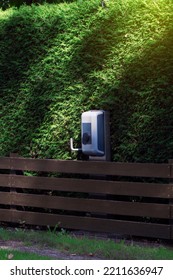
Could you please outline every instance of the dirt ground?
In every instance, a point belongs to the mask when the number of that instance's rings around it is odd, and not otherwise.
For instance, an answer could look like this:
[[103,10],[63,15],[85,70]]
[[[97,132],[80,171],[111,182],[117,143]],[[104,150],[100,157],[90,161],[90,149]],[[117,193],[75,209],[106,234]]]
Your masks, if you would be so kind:
[[22,243],[24,242],[16,241],[0,241],[0,249],[17,250],[23,252],[35,253],[41,255],[50,257],[55,260],[60,260],[58,259],[65,260],[97,260],[102,259],[90,254],[92,255],[83,255],[71,254],[68,252],[65,253],[60,251],[56,249],[48,248],[41,248],[34,246],[26,246]]
[[[60,260],[58,259],[65,260],[99,260],[104,259],[97,255],[91,254],[83,255],[73,254],[67,251],[68,252],[63,252],[60,250],[51,248],[46,246],[42,248],[38,246],[34,245],[30,246],[26,246],[22,241],[4,241],[0,240],[0,249],[16,250],[24,252],[35,253],[39,255],[47,256],[55,260]],[[95,234],[88,232],[87,233],[82,231],[73,231],[73,236],[78,237],[86,236],[92,239],[93,238],[97,237],[97,238],[105,240],[110,239],[114,240],[116,242],[120,242],[124,240],[126,244],[137,245],[144,247],[143,246],[157,247],[162,246],[173,249],[173,244],[167,241],[137,238],[130,239],[126,237],[122,236],[103,234]]]

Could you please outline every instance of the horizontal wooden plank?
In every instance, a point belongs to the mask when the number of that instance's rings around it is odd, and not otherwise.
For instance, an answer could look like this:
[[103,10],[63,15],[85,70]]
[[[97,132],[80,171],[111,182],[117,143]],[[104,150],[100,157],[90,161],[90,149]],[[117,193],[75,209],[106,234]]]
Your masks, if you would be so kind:
[[135,222],[118,220],[83,217],[67,215],[58,215],[43,213],[38,213],[21,211],[13,210],[0,209],[0,220],[6,222],[20,223],[24,223],[29,225],[50,226],[55,226],[59,225],[59,227],[68,229],[72,229],[87,230],[99,232],[106,232],[118,234],[124,234],[129,235],[150,237],[170,239],[170,226],[168,225],[156,224]]
[[173,159],[171,159],[170,161],[169,159],[170,168],[171,176],[169,177],[173,178]]
[[170,219],[172,219],[172,225],[173,223],[173,202],[169,204],[170,208]]
[[0,174],[0,186],[5,186],[9,187],[10,186],[16,188],[46,190],[66,191],[73,192],[91,193],[110,194],[114,195],[141,196],[147,197],[166,198],[173,198],[173,184],[146,183],[133,182],[113,181],[100,180],[86,179],[60,178],[46,177],[40,177],[16,175],[4,175]]
[[0,169],[8,169],[6,170],[11,169],[11,158],[9,157],[0,157]]
[[4,209],[0,209],[0,222],[12,222],[13,218],[12,220],[12,216],[13,212],[12,213],[13,210]]
[[0,192],[0,204],[5,205],[11,205],[11,193],[9,192]]
[[4,166],[9,166],[10,161],[10,169],[21,170],[35,171],[52,172],[59,172],[68,173],[85,174],[110,175],[144,177],[169,178],[170,178],[171,174],[171,169],[170,164],[165,164],[143,163],[126,163],[116,162],[82,161],[64,160],[42,159],[20,158],[0,158],[1,168],[4,168]]
[[173,225],[171,225],[171,235],[170,239],[173,240]]
[[0,192],[0,204],[9,205],[33,207],[48,209],[67,210],[71,211],[90,212],[119,215],[141,217],[163,218],[169,219],[170,215],[170,205],[159,204],[153,203],[154,204],[148,203],[131,202],[117,201],[107,200],[91,199],[81,198],[63,197],[44,195],[26,194],[6,192]]
[[11,176],[10,176],[7,174],[0,174],[0,186],[3,187],[10,187],[11,183]]

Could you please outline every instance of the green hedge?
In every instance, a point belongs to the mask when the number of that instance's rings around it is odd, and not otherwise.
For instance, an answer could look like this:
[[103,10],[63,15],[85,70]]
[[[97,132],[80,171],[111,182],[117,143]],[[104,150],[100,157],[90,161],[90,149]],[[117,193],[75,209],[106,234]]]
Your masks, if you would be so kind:
[[0,155],[8,155],[10,151],[17,151],[24,156],[31,156],[64,159],[76,158],[70,151],[68,138],[73,137],[77,145],[80,146],[80,116],[83,111],[94,109],[104,109],[110,111],[111,119],[111,134],[112,160],[119,161],[163,162],[173,157],[173,81],[172,77],[173,69],[173,17],[172,0],[148,0],[104,1],[108,4],[103,8],[100,0],[93,0],[85,1],[79,0],[72,3],[50,4],[26,6],[22,6],[18,9],[12,8],[5,11],[0,11],[0,137]]
[[58,3],[65,2],[67,3],[75,1],[76,0],[1,0],[0,3],[0,9],[1,7],[4,11],[5,10],[11,7],[16,6],[14,7],[19,7],[24,4],[29,5],[36,4],[41,5],[39,4],[50,3]]

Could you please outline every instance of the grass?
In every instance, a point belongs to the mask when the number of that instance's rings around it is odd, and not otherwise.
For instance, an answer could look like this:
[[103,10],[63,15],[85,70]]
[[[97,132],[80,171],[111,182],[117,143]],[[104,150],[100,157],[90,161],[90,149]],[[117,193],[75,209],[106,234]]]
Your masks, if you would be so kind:
[[29,246],[35,244],[41,247],[47,247],[71,254],[87,255],[91,255],[95,256],[106,259],[127,260],[173,260],[173,250],[162,245],[158,246],[151,246],[150,243],[146,246],[142,245],[137,245],[133,243],[127,245],[124,241],[116,242],[113,240],[108,239],[106,240],[93,238],[89,238],[85,236],[81,237],[77,237],[67,233],[63,231],[61,232],[42,231],[20,230],[22,229],[13,230],[9,230],[1,228],[0,231],[0,239],[5,241],[10,240],[19,240],[24,242],[24,244]]
[[37,254],[34,253],[22,252],[16,250],[12,250],[0,249],[0,260],[48,260],[53,259],[46,256],[41,256]]

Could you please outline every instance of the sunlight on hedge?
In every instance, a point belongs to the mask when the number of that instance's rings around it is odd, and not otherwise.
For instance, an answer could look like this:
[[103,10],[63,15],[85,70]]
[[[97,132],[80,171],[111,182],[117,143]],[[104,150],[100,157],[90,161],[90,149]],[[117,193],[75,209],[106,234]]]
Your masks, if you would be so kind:
[[106,1],[106,8],[102,7],[99,0],[83,1],[79,0],[72,3],[50,4],[26,6],[22,6],[18,9],[13,8],[5,11],[0,11],[0,34],[1,38],[0,53],[0,73],[1,95],[0,110],[1,114],[0,123],[0,155],[8,155],[10,151],[16,151],[25,156],[65,159],[75,158],[76,154],[71,154],[69,146],[69,140],[72,136],[80,146],[80,116],[83,111],[91,109],[102,109],[109,110],[111,115],[111,131],[112,159],[123,161],[148,161],[163,162],[173,157],[173,121],[172,117],[173,87],[172,81],[173,63],[173,17],[172,0],[138,0]]

